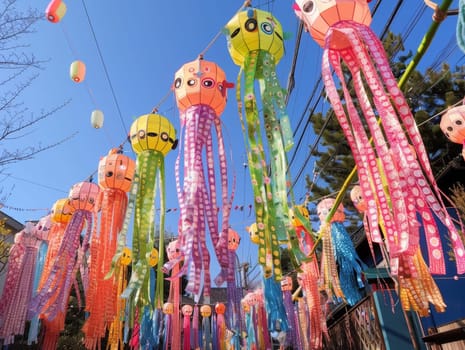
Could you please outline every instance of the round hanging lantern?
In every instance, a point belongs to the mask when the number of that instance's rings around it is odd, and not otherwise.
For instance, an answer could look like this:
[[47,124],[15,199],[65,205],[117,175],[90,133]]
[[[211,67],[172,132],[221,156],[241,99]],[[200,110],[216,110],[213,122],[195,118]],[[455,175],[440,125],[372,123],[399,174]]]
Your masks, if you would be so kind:
[[97,203],[99,194],[99,185],[89,182],[81,182],[72,186],[70,191],[69,196],[70,205],[76,210],[83,210],[92,211]]
[[118,149],[112,149],[107,156],[104,157],[100,160],[98,168],[98,184],[103,188],[110,188],[119,189],[127,193],[130,190],[135,171],[135,161],[129,157],[118,152]]
[[167,256],[170,261],[179,258],[182,254],[179,240],[174,240],[169,243],[166,249],[167,253]]
[[367,209],[367,205],[363,197],[362,190],[361,186],[357,185],[352,188],[352,189],[350,193],[350,197],[356,209],[361,213],[366,211]]
[[205,304],[200,307],[200,313],[202,317],[210,317],[212,313],[212,310],[210,306]]
[[[294,9],[296,14],[303,22],[307,30],[318,44],[324,48],[326,34],[331,26],[336,23],[343,20],[354,21],[369,26],[371,22],[371,15],[367,0],[327,0],[323,1],[301,0],[295,0],[295,4]],[[343,37],[335,35],[331,44],[332,47],[336,47],[343,48],[345,45],[344,40],[337,41]]]
[[284,54],[284,34],[280,23],[271,13],[257,9],[249,8],[237,14],[227,23],[226,27],[228,38],[228,50],[235,64],[242,66],[245,59],[251,51],[260,50],[268,51],[274,57],[276,65]]
[[159,254],[157,249],[156,248],[152,248],[148,256],[148,262],[149,266],[153,267],[157,265],[159,260]]
[[86,72],[86,68],[85,64],[81,61],[73,61],[70,67],[70,76],[73,81],[77,83],[79,83],[83,81],[85,77]]
[[234,230],[230,228],[229,227],[228,234],[228,249],[232,251],[236,251],[237,250],[240,243],[241,238],[239,234]]
[[124,247],[122,251],[122,254],[120,258],[120,261],[123,266],[128,266],[131,264],[132,258],[132,252],[130,248],[126,247]]
[[232,88],[234,84],[227,82],[224,71],[216,64],[202,59],[198,59],[184,65],[176,72],[173,86],[176,98],[178,108],[182,113],[189,107],[196,105],[208,105],[214,110],[217,116],[221,114],[225,107],[227,99],[227,88]]
[[70,206],[68,198],[64,198],[56,201],[52,207],[51,212],[51,220],[56,223],[60,223],[64,224],[68,223],[71,218],[74,211],[74,208]]
[[290,209],[290,214],[291,222],[294,227],[303,226],[303,224],[300,220],[294,213],[294,211],[298,210],[301,215],[302,216],[309,221],[310,217],[308,209],[303,205],[295,205],[293,209]]
[[[335,202],[335,198],[326,198],[319,202],[317,206],[317,215],[318,215],[321,222],[325,221],[328,214],[331,210]],[[342,222],[346,219],[345,218],[344,208],[341,202],[338,207],[334,215],[331,220],[331,222]]]
[[67,8],[65,3],[63,1],[59,0],[52,0],[48,5],[45,12],[46,13],[46,17],[50,22],[55,23],[59,22],[64,16],[66,13]]
[[246,229],[249,234],[251,242],[255,244],[259,244],[260,242],[257,225],[256,223],[252,223],[250,226],[246,227]]
[[167,302],[163,304],[163,313],[167,315],[172,315],[174,312],[174,307],[173,303],[169,302]]
[[147,114],[141,116],[134,121],[130,129],[130,139],[133,150],[137,154],[147,150],[151,150],[161,152],[164,156],[171,150],[176,148],[178,141],[176,138],[176,131],[168,119],[158,114]]
[[186,316],[191,316],[193,313],[193,307],[191,305],[187,304],[185,304],[181,309],[183,315]]
[[440,127],[442,131],[449,140],[454,143],[463,144],[465,140],[465,105],[461,105],[450,109],[441,117]]
[[226,310],[226,308],[225,304],[221,303],[216,303],[215,308],[215,312],[218,314],[224,314]]
[[94,110],[91,115],[91,124],[94,128],[98,129],[102,127],[103,125],[104,119],[104,115],[102,111],[100,110]]

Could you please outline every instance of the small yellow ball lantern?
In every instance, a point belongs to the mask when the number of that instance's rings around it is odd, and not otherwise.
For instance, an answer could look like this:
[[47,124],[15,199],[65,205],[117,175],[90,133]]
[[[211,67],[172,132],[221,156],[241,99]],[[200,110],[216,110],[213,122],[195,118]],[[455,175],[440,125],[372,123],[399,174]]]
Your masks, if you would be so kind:
[[235,15],[227,24],[225,28],[227,32],[228,48],[230,54],[235,64],[242,66],[246,57],[253,51],[258,50],[262,50],[270,52],[274,57],[276,65],[280,60],[284,53],[284,34],[280,22],[270,13],[262,10],[249,8]]
[[212,310],[210,305],[205,304],[200,307],[200,313],[202,317],[210,317],[212,313]]
[[152,248],[150,252],[148,253],[148,257],[147,259],[149,266],[154,267],[158,264],[159,258],[159,253],[157,249],[156,248]]
[[130,248],[128,247],[124,247],[122,251],[122,254],[120,258],[120,263],[124,266],[128,266],[131,264],[132,260],[132,252]]
[[64,198],[56,201],[52,207],[51,212],[51,218],[52,222],[64,224],[68,223],[70,220],[74,211],[74,209],[69,203],[69,198]]
[[246,227],[246,229],[249,234],[251,242],[255,244],[259,244],[260,242],[258,232],[258,228],[256,223],[252,223],[251,225]]
[[133,150],[137,154],[147,150],[151,150],[161,152],[164,156],[171,150],[176,148],[178,141],[176,138],[176,131],[168,119],[158,114],[147,114],[139,117],[132,123],[130,130],[130,139]]

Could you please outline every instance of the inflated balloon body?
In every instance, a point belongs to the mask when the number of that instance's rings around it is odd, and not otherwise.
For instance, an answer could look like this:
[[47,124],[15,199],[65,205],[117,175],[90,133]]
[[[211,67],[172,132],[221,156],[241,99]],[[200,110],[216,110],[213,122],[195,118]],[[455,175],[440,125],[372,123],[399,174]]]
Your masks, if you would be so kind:
[[122,228],[127,206],[128,198],[127,193],[130,189],[135,170],[135,161],[122,154],[116,149],[111,149],[109,154],[100,160],[98,168],[98,184],[101,188],[100,205],[100,216],[99,225],[95,235],[91,237],[89,272],[89,285],[86,295],[86,311],[90,313],[83,327],[85,337],[84,342],[87,349],[95,349],[100,342],[101,338],[105,337],[107,328],[112,322],[115,316],[119,297],[116,293],[119,282],[113,277],[108,279],[104,278],[111,267],[112,258],[116,252],[118,235]]
[[[430,273],[422,255],[419,247],[413,258],[413,263],[418,274],[413,275],[399,271],[397,278],[398,292],[403,309],[407,311],[412,310],[417,312],[422,316],[427,316],[429,312],[429,303],[433,304],[438,312],[444,312],[446,307],[440,291]],[[359,186],[354,186],[350,194],[355,206],[360,212],[364,214],[364,224],[367,238],[374,261],[376,262],[371,240],[370,230],[372,230],[367,223],[365,212],[367,208],[366,204]],[[387,261],[388,259],[387,253],[388,247],[381,246],[381,251]],[[386,230],[381,220],[380,227],[386,237]]]
[[[454,252],[458,273],[465,273],[465,254],[463,243],[443,202],[432,172],[427,153],[413,116],[390,68],[386,53],[378,37],[368,26],[371,20],[370,10],[365,0],[317,1],[297,0],[295,8],[296,13],[314,38],[324,49],[322,63],[322,72],[327,95],[353,153],[364,197],[368,204],[367,217],[374,229],[371,233],[374,242],[381,242],[382,238],[378,228],[378,213],[380,213],[386,231],[390,254],[391,273],[396,276],[400,269],[416,275],[414,257],[419,245],[419,217],[425,229],[430,259],[429,266],[432,273],[445,273],[444,253],[438,245],[440,238],[434,215],[438,217],[448,229]],[[342,69],[342,61],[348,69],[357,97],[357,104],[353,100],[345,79],[349,74]],[[342,85],[346,107],[342,105],[332,73],[333,68]],[[387,176],[387,192],[381,181],[381,171]],[[368,129],[373,139],[373,146],[369,143]],[[364,121],[356,108],[356,104],[360,106]],[[362,127],[366,122],[367,128]]]
[[59,22],[63,18],[66,13],[67,8],[65,3],[63,1],[59,0],[51,0],[47,7],[45,12],[47,18],[50,22],[55,23]]
[[[336,297],[342,297],[336,289],[339,285],[344,296],[342,296],[349,305],[355,305],[363,296],[361,289],[364,285],[362,278],[362,270],[364,266],[356,251],[349,235],[343,224],[345,219],[344,208],[342,204],[339,205],[337,210],[330,223],[330,234],[325,233],[325,220],[329,212],[334,205],[335,201],[333,198],[326,198],[319,202],[317,206],[317,213],[320,219],[323,233],[323,253],[325,256],[321,260],[323,278],[325,289],[330,297],[332,293],[331,281],[339,277],[339,282],[335,281],[334,293]],[[327,256],[333,252],[334,258],[337,263],[337,271],[334,271],[335,267],[333,262],[330,261],[332,257]],[[328,248],[328,243],[332,246]],[[327,276],[331,273],[331,277]]]
[[50,227],[50,215],[39,220],[37,225],[27,222],[23,230],[15,234],[14,243],[10,249],[5,283],[2,294],[0,298],[0,338],[3,339],[3,344],[8,345],[14,343],[14,336],[24,333],[26,323],[29,303],[33,294],[33,286],[38,250],[43,240],[47,240]]
[[459,144],[463,145],[462,154],[465,160],[465,105],[461,105],[450,109],[445,113],[441,117],[440,127],[443,132],[448,139],[453,142]]
[[[237,86],[237,95],[239,110],[247,151],[250,175],[253,189],[256,220],[259,239],[259,262],[264,268],[265,278],[273,277],[280,281],[282,274],[280,259],[279,242],[290,242],[292,249],[297,261],[304,260],[288,217],[287,186],[286,177],[287,167],[286,151],[292,147],[293,143],[289,119],[285,109],[285,97],[276,75],[275,66],[284,54],[284,35],[281,25],[272,14],[258,9],[248,8],[234,16],[226,26],[229,53],[236,64],[241,66]],[[260,120],[258,97],[254,87],[257,81],[260,86],[260,92],[263,120]],[[245,85],[241,96],[241,77],[243,71]],[[267,150],[265,150],[262,133],[266,133]],[[242,107],[245,107],[245,121],[242,115]],[[268,166],[271,170],[271,176],[268,175]]]
[[[208,228],[215,253],[223,273],[228,276],[235,273],[228,263],[227,239],[232,198],[228,193],[228,180],[226,154],[222,133],[220,116],[226,105],[227,89],[233,86],[226,81],[226,77],[222,69],[214,63],[201,58],[183,65],[176,73],[173,86],[178,108],[180,111],[181,137],[183,144],[176,161],[175,173],[180,207],[180,220],[179,235],[184,257],[183,274],[189,272],[186,292],[193,294],[195,302],[199,302],[200,296],[204,297],[204,302],[209,302],[211,285],[210,270],[210,256],[206,243],[206,233]],[[215,156],[213,130],[216,132],[218,162]]]
[[320,293],[319,285],[320,275],[317,258],[314,252],[314,241],[310,230],[309,213],[306,207],[302,205],[296,205],[290,213],[292,220],[302,251],[312,259],[308,262],[302,263],[301,270],[298,274],[299,283],[302,289],[307,305],[310,321],[310,349],[321,349],[323,345],[323,334],[327,333],[326,321],[321,308]]
[[57,316],[59,312],[64,312],[67,308],[69,295],[71,288],[76,281],[76,275],[78,270],[85,261],[85,255],[89,246],[91,235],[95,234],[96,226],[92,224],[96,222],[98,197],[100,192],[99,185],[89,182],[81,182],[74,185],[71,189],[69,195],[69,204],[74,211],[63,235],[63,238],[55,259],[48,275],[44,277],[44,281],[37,293],[31,301],[30,308],[33,313],[43,313],[45,318],[51,320]]

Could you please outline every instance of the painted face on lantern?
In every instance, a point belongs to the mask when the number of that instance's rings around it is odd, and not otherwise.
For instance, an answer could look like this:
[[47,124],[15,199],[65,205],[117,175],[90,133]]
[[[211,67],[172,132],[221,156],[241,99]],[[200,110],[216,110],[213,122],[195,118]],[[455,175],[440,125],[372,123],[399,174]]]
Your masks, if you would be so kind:
[[41,218],[37,223],[34,228],[35,228],[35,233],[36,237],[41,238],[39,239],[45,240],[47,239],[51,224],[51,217],[52,216],[48,215],[46,216]]
[[215,312],[218,314],[224,314],[226,310],[226,308],[225,304],[221,303],[217,303],[215,306]]
[[361,188],[358,184],[352,188],[352,189],[350,193],[350,197],[355,207],[358,211],[362,213],[366,211],[367,209],[367,205],[363,197]]
[[122,254],[120,258],[120,261],[123,266],[128,266],[130,263],[131,265],[132,257],[132,252],[129,247],[124,247],[122,251]]
[[284,52],[284,34],[280,23],[271,13],[257,9],[249,8],[244,11],[240,12],[230,20],[226,27],[228,34],[228,46],[232,59],[236,64],[241,66],[248,55],[250,51],[263,50],[270,52],[274,57],[276,65],[282,57]]
[[187,63],[176,72],[173,86],[176,98],[178,108],[182,112],[191,106],[198,105],[207,105],[211,107],[215,110],[216,115],[220,115],[223,111],[226,105],[227,97],[227,88],[232,88],[234,84],[227,82],[225,74],[223,70],[213,62],[206,61],[202,59],[200,59]]
[[135,171],[135,164],[134,160],[124,155],[119,153],[116,149],[112,149],[107,156],[104,157],[100,160],[98,170],[98,183],[103,188],[109,188],[120,189],[125,192],[129,192]]
[[259,244],[259,238],[257,225],[258,224],[254,223],[249,226],[245,228],[248,232],[252,243]]
[[235,230],[229,229],[228,234],[228,249],[234,251],[236,251],[238,248],[241,239],[239,235]]
[[454,143],[463,144],[465,140],[465,106],[459,106],[450,109],[441,117],[440,127],[442,131],[448,139]]
[[202,317],[210,317],[212,313],[212,310],[210,306],[208,305],[202,305],[200,308],[200,313]]
[[51,210],[51,218],[52,222],[65,224],[69,222],[75,209],[69,204],[69,200],[68,198],[64,198],[56,201],[53,206]]
[[168,119],[158,114],[147,114],[136,119],[131,126],[130,131],[130,139],[133,150],[137,154],[147,150],[151,150],[161,152],[164,156],[171,150],[176,148],[178,141],[176,138],[176,132],[173,125],[169,121]]
[[153,267],[156,266],[159,260],[159,254],[157,249],[156,248],[152,248],[148,256],[148,262],[149,266]]
[[177,240],[173,240],[175,241],[170,242],[167,247],[166,249],[167,253],[167,256],[170,261],[175,259],[179,258],[182,254],[180,247],[180,242]]
[[[317,214],[321,222],[324,222],[328,214],[331,210],[335,202],[335,199],[331,198],[327,198],[319,202],[317,206]],[[344,208],[341,202],[338,207],[336,211],[331,220],[331,222],[342,222],[346,219],[345,218]]]
[[187,304],[183,306],[181,310],[183,315],[185,316],[189,316],[190,317],[193,313],[193,307],[190,305]]
[[69,202],[72,207],[77,210],[82,210],[93,211],[98,201],[98,197],[100,189],[98,185],[90,182],[81,182],[76,184],[71,188],[69,196]]
[[325,37],[330,27],[340,21],[345,20],[354,21],[368,26],[371,22],[371,15],[367,0],[295,0],[294,10],[298,18],[302,20],[307,30],[318,44],[324,48],[325,42]]

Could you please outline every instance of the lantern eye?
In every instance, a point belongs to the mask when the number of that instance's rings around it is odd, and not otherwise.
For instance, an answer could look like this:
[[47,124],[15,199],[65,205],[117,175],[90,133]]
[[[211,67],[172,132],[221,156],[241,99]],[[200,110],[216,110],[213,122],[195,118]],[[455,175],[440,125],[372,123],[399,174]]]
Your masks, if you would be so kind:
[[211,88],[214,87],[215,84],[213,79],[209,78],[205,78],[207,79],[202,80],[202,85],[207,88]]
[[306,2],[303,6],[303,11],[307,13],[309,13],[313,11],[314,7],[314,1],[310,1]]
[[266,22],[264,22],[261,24],[261,28],[264,33],[270,35],[273,33],[273,27],[270,23]]
[[245,28],[248,32],[252,32],[256,30],[257,26],[257,23],[256,19],[252,18],[249,18],[245,23]]
[[162,132],[160,135],[160,137],[163,141],[167,142],[165,141],[168,141],[169,137],[167,133],[166,132]]
[[458,125],[462,125],[462,120],[458,119],[456,121],[455,119],[455,124]]
[[144,139],[146,135],[145,130],[139,130],[138,135],[138,136],[140,139]]
[[190,79],[187,81],[187,85],[190,86],[195,86],[196,84],[196,80],[194,79]]
[[94,204],[95,201],[93,197],[89,197],[88,200],[88,201],[90,204]]
[[108,171],[105,175],[107,176],[105,177],[109,177],[113,176],[113,172],[112,171]]
[[182,79],[178,77],[175,81],[174,83],[174,87],[177,88],[179,88],[180,87],[182,83]]
[[231,33],[230,38],[234,38],[240,31],[240,27],[238,28]]

